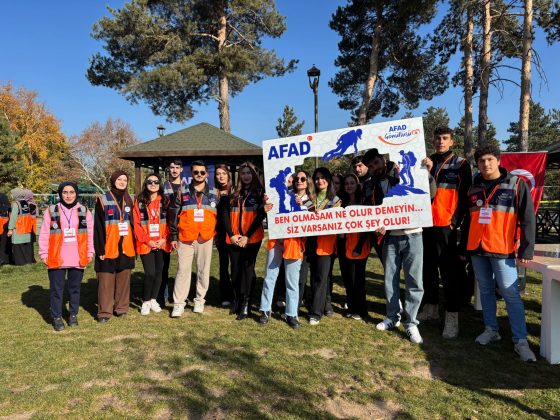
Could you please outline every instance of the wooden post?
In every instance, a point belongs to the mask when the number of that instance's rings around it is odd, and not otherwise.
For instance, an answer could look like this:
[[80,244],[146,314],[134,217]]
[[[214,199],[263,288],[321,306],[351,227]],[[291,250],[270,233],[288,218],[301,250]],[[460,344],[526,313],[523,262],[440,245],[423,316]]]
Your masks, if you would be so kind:
[[134,192],[135,190],[135,194],[137,197],[140,193],[142,188],[141,173],[141,165],[139,162],[135,161],[135,187]]

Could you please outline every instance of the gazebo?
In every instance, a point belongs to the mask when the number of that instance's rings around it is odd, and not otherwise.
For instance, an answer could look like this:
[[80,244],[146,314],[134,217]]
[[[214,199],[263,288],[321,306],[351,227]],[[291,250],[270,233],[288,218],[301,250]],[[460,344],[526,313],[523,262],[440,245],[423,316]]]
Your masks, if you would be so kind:
[[181,159],[184,170],[182,176],[190,176],[190,163],[194,160],[202,160],[207,164],[209,173],[209,181],[213,185],[214,165],[221,163],[227,164],[233,175],[239,164],[245,161],[250,161],[262,170],[263,165],[262,156],[262,148],[216,127],[207,123],[200,123],[191,127],[180,130],[137,145],[132,146],[120,152],[117,156],[123,159],[133,161],[135,165],[135,193],[139,193],[142,185],[141,174],[141,168],[148,168],[157,173],[166,169],[168,160],[175,159]]

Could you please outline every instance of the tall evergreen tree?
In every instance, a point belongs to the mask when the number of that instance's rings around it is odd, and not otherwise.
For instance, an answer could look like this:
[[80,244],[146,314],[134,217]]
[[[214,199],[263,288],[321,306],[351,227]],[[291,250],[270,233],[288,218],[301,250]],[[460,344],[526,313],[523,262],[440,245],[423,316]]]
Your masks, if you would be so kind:
[[298,122],[298,119],[295,113],[293,108],[286,105],[284,108],[282,117],[278,119],[278,125],[276,126],[276,130],[279,138],[294,136],[302,134],[302,129],[305,123],[305,121]]
[[[553,109],[547,113],[543,107],[538,102],[532,102],[529,113],[528,136],[528,150],[534,151],[546,150],[549,146],[560,143],[560,109]],[[508,139],[504,141],[508,151],[522,151],[519,142],[520,131],[518,121],[511,122],[508,131],[511,135]]]
[[430,99],[444,92],[448,85],[446,67],[435,63],[435,57],[427,48],[427,41],[416,32],[423,25],[431,22],[436,12],[436,0],[403,1],[381,0],[374,2],[366,0],[349,0],[348,5],[338,8],[330,22],[330,27],[338,33],[342,38],[338,45],[340,53],[334,63],[341,69],[329,83],[334,92],[342,98],[338,103],[341,108],[352,111],[352,120],[358,124],[365,124],[378,114],[388,117],[397,113],[401,105],[411,109],[416,108],[422,99]]
[[445,108],[437,107],[429,107],[423,114],[424,136],[425,136],[426,152],[428,156],[434,153],[433,142],[433,136],[434,130],[438,127],[444,127],[449,126],[450,122],[449,116]]
[[97,53],[92,56],[87,76],[91,83],[115,89],[133,103],[145,100],[156,115],[165,115],[167,119],[182,122],[192,118],[194,112],[193,105],[211,100],[217,100],[220,119],[220,129],[230,132],[229,97],[238,94],[250,83],[254,83],[266,76],[280,76],[294,69],[296,61],[292,60],[287,64],[272,50],[265,49],[261,44],[264,37],[280,37],[286,29],[284,19],[277,11],[273,0],[132,0],[119,9],[108,8],[112,16],[103,18],[94,25],[92,37],[104,42],[105,55]]
[[17,146],[21,138],[17,134],[11,130],[8,121],[0,114],[0,191],[5,193],[19,184],[24,175],[23,153],[23,149]]

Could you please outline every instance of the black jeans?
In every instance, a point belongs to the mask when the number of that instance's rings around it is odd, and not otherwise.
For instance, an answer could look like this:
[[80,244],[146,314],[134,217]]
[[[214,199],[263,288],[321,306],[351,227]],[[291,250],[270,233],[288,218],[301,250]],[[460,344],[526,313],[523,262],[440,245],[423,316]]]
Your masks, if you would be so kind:
[[234,296],[236,304],[234,309],[237,313],[241,310],[241,306],[244,300],[248,299],[250,303],[252,292],[255,286],[256,281],[255,266],[256,259],[262,242],[252,244],[248,244],[244,249],[235,245],[228,245],[228,249],[230,257],[231,265],[232,281],[234,292]]
[[309,316],[311,317],[320,319],[324,312],[329,285],[329,272],[331,265],[331,255],[320,256],[316,255],[310,255],[311,287],[311,303],[309,312]]
[[158,298],[158,293],[159,293],[162,280],[163,262],[163,252],[159,250],[156,250],[144,255],[140,255],[144,269],[144,279],[143,302]]
[[65,268],[61,269],[48,269],[48,275],[50,283],[50,304],[51,314],[53,318],[58,318],[62,316],[63,296],[64,286],[66,275],[68,279],[69,309],[71,315],[77,315],[79,308],[81,283],[83,276],[84,270],[77,268]]
[[367,314],[366,294],[365,285],[365,278],[367,258],[361,259],[352,259],[344,257],[339,257],[341,272],[346,289],[347,297],[348,314],[357,314],[364,318]]
[[163,307],[167,301],[172,302],[173,290],[171,286],[170,288],[169,279],[170,253],[163,251],[159,251],[162,252],[163,264],[161,282],[160,287],[157,298],[158,303]]
[[431,227],[423,229],[423,241],[424,253],[423,270],[424,304],[438,304],[439,300],[439,280],[440,276],[443,285],[445,302],[445,310],[449,312],[458,312],[460,308],[460,297],[461,285],[457,253],[457,231],[453,230],[448,227]]
[[220,297],[222,302],[227,301],[231,302],[234,297],[234,293],[229,270],[230,262],[230,258],[228,250],[228,244],[222,243],[217,246],[219,257],[219,283]]

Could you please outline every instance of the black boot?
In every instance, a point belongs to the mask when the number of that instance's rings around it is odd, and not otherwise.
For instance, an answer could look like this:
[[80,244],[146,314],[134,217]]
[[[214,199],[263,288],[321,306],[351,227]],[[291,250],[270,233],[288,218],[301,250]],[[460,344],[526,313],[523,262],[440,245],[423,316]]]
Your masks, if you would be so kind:
[[53,327],[55,331],[60,331],[64,329],[65,327],[65,326],[61,317],[58,317],[53,319]]
[[249,305],[249,299],[247,298],[243,298],[240,310],[236,318],[238,320],[243,320],[247,318],[248,317]]
[[259,323],[264,325],[268,323],[271,315],[271,311],[262,311],[259,319]]
[[298,317],[295,317],[287,316],[286,319],[287,324],[293,329],[298,329],[300,326],[300,324],[297,318]]

